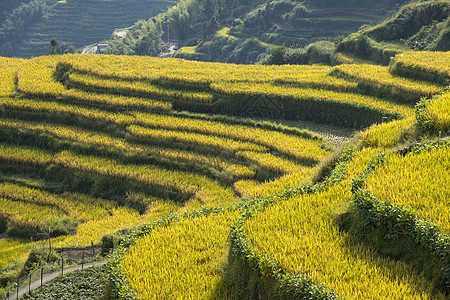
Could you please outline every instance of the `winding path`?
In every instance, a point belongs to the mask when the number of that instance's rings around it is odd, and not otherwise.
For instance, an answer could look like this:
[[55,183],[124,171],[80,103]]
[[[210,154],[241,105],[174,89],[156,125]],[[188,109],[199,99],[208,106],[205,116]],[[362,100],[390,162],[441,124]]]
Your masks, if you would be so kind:
[[[19,298],[30,291],[34,290],[47,283],[53,280],[61,275],[61,270],[46,274],[43,274],[42,283],[41,285],[41,278],[39,277],[31,281],[31,283],[27,281],[20,287],[18,291],[15,289],[12,290],[10,295],[3,298],[5,300],[14,300]],[[70,266],[64,269],[64,274],[66,274],[74,271],[83,269],[95,266],[99,266],[104,265],[107,261],[97,261],[99,262],[94,262],[81,265]]]

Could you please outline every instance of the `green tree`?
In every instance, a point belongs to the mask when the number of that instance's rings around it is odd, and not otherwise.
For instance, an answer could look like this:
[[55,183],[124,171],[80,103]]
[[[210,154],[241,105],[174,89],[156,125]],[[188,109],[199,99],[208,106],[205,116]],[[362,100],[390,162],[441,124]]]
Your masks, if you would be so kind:
[[57,38],[52,38],[50,42],[50,46],[49,49],[48,54],[51,55],[61,54],[61,49],[59,45],[59,42],[55,39]]
[[190,15],[188,10],[184,2],[183,2],[168,10],[168,20],[170,27],[174,32],[178,40],[182,41],[186,39],[188,35],[190,28]]
[[136,42],[135,52],[137,55],[154,56],[158,56],[161,51],[161,46],[163,42],[162,39],[162,33],[161,24],[158,22],[154,22],[150,20],[147,24],[147,28],[145,33],[141,39]]
[[285,58],[285,57],[287,50],[285,44],[278,46],[271,49],[269,57],[267,59],[266,64],[271,65],[281,65],[286,63]]

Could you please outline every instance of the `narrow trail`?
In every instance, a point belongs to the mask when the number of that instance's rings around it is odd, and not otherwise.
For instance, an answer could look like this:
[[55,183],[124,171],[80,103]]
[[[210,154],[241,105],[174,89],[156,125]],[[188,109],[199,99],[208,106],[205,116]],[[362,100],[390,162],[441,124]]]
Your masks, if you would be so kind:
[[[2,299],[7,300],[13,300],[18,299],[22,296],[30,291],[34,290],[47,283],[48,283],[56,278],[61,275],[61,270],[43,275],[42,280],[42,285],[41,283],[41,276],[29,282],[28,281],[20,287],[18,291],[15,289],[12,290],[10,296],[7,295]],[[66,274],[78,270],[84,269],[95,266],[99,266],[104,265],[107,261],[99,261],[97,262],[88,263],[81,265],[70,266],[64,269],[64,274]]]

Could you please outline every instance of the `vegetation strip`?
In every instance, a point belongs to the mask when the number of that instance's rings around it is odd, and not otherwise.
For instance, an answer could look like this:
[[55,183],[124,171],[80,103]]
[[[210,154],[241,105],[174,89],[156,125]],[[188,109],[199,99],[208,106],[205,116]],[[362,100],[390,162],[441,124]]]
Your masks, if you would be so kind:
[[[417,204],[420,208],[406,207],[401,202],[390,203],[391,199],[380,199],[374,196],[370,190],[366,190],[369,176],[378,168],[385,163],[389,164],[389,161],[385,162],[385,154],[382,153],[374,158],[360,175],[352,181],[352,190],[353,196],[352,205],[350,211],[365,220],[356,229],[358,235],[366,235],[368,231],[383,229],[384,239],[391,240],[394,244],[396,239],[401,243],[406,241],[402,237],[409,237],[417,246],[421,246],[424,250],[428,251],[429,255],[434,255],[441,260],[443,274],[440,276],[433,274],[435,280],[439,281],[438,277],[444,278],[444,282],[437,283],[448,293],[450,292],[449,288],[450,278],[450,236],[448,232],[448,220],[444,221],[446,226],[439,226],[429,220],[423,219],[419,214],[422,209],[420,209],[421,203]],[[412,157],[432,151],[436,151],[450,147],[450,141],[446,140],[442,140],[437,142],[414,147],[411,154]],[[444,217],[448,217],[448,213],[445,212],[448,207],[444,203],[444,208],[439,208],[435,218]],[[428,207],[427,212],[434,210]],[[419,269],[425,267],[418,265]],[[442,163],[439,159],[437,163]],[[446,197],[444,193],[441,197]],[[446,201],[445,198],[440,201]]]
[[238,208],[234,206],[228,207],[212,207],[204,208],[200,210],[188,211],[181,216],[175,214],[171,214],[164,216],[153,222],[137,226],[131,229],[130,232],[122,242],[120,247],[114,249],[113,253],[108,260],[108,268],[110,279],[110,284],[112,285],[110,295],[113,297],[118,297],[121,299],[137,299],[137,294],[131,287],[126,275],[126,271],[122,262],[125,254],[131,246],[135,245],[137,241],[157,228],[170,226],[173,222],[179,222],[185,219],[197,218],[202,216],[215,215],[225,213],[228,211],[233,211]]
[[287,189],[282,192],[274,194],[265,198],[257,199],[243,205],[243,214],[233,226],[230,235],[232,246],[231,254],[239,258],[243,262],[263,276],[273,278],[277,283],[277,292],[285,297],[298,299],[297,298],[309,297],[313,299],[339,299],[332,291],[321,285],[315,284],[307,274],[295,275],[281,269],[274,260],[255,249],[249,239],[245,236],[243,226],[247,220],[251,218],[257,213],[262,211],[277,202],[291,198],[297,195],[308,194],[312,194],[322,190],[342,180],[345,175],[347,165],[351,160],[355,154],[353,148],[348,148],[341,157],[339,162],[333,172],[324,182],[316,184],[308,184],[295,188]]

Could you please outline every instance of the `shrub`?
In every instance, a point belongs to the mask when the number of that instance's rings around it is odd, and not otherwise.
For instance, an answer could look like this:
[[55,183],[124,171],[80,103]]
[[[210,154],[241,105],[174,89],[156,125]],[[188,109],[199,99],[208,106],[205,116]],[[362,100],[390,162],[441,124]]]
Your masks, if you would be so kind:
[[103,236],[101,240],[101,254],[104,255],[108,254],[109,252],[115,248],[120,245],[120,244],[126,237],[126,233],[122,231],[118,232],[117,232],[109,234]]

